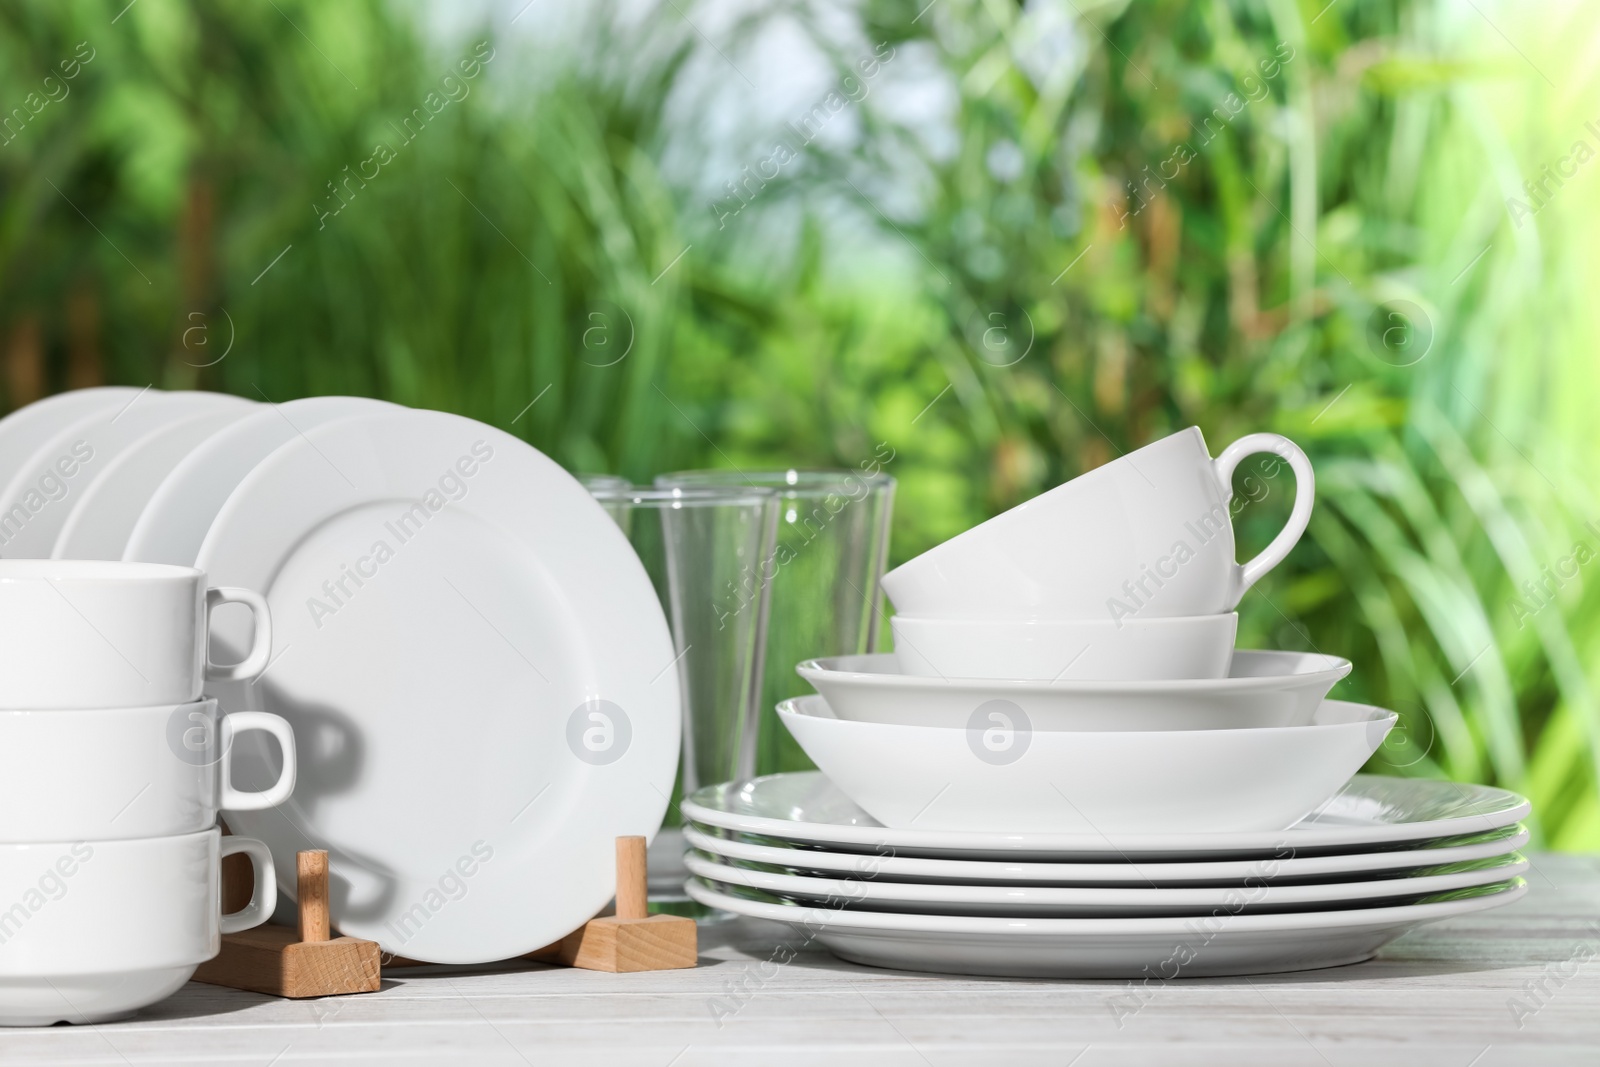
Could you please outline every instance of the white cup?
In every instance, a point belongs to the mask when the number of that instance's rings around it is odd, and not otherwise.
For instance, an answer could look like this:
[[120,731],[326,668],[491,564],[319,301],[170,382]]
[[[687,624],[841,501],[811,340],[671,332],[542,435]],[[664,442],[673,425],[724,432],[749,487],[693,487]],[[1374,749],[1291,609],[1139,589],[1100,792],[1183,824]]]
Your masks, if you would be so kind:
[[[145,838],[197,832],[215,826],[219,810],[257,810],[281,804],[292,793],[296,776],[295,742],[288,722],[271,713],[241,711],[219,718],[215,699],[185,704],[118,709],[76,710],[0,710],[0,840],[8,843]],[[251,729],[273,734],[281,751],[282,770],[271,788],[247,793],[233,788],[231,773],[234,737]]]
[[[41,709],[119,708],[189,703],[200,699],[204,682],[249,680],[265,670],[271,650],[270,612],[265,599],[255,592],[236,588],[207,589],[204,571],[161,564],[103,561],[0,559],[0,708]],[[210,613],[223,603],[242,603],[254,616],[254,644],[245,660],[233,665],[218,665],[208,662]]]
[[1005,679],[1037,681],[1211,679],[1228,676],[1238,624],[1236,613],[1205,616],[1120,620],[990,620],[932,619],[897,616],[891,619],[896,656],[902,671],[910,675],[964,679]]
[[[1192,426],[1106,464],[956,536],[885,575],[881,584],[899,613],[915,617],[1111,619],[1214,615],[1232,611],[1245,591],[1286,556],[1308,525],[1315,493],[1312,465],[1298,446],[1277,434],[1255,433],[1233,442],[1213,461],[1199,429]],[[1259,453],[1275,453],[1295,474],[1295,501],[1287,524],[1259,555],[1242,566],[1237,564],[1229,504],[1234,470],[1244,458]]]
[[[130,840],[0,845],[0,1025],[48,1025],[58,1021],[97,1022],[119,1017],[166,997],[185,983],[199,964],[220,952],[220,934],[247,930],[267,920],[276,905],[276,879],[270,851],[260,840],[222,836],[215,828],[191,834]],[[255,885],[250,903],[238,912],[220,915],[220,861],[235,852],[251,856]]]

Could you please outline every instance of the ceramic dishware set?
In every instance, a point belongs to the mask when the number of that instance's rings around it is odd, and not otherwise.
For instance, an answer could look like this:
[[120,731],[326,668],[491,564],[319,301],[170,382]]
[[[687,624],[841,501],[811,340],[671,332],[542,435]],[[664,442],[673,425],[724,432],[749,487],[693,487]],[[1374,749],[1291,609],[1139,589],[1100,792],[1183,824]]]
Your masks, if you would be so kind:
[[[112,1019],[167,996],[219,950],[220,935],[252,928],[271,916],[276,897],[274,860],[265,845],[248,837],[220,836],[218,811],[262,810],[283,802],[295,785],[295,745],[288,722],[268,712],[239,712],[223,718],[202,689],[217,682],[247,682],[264,670],[271,645],[270,615],[263,599],[246,589],[209,587],[197,568],[102,561],[0,559],[0,909],[0,1023],[30,1025]],[[254,618],[254,643],[244,660],[221,667],[210,661],[207,636],[210,613],[225,604],[243,604]],[[276,778],[261,790],[242,790],[231,779],[234,740],[249,734],[270,736],[279,756]],[[254,874],[253,896],[244,908],[222,915],[219,885],[221,858],[237,853],[249,855]]]
[[[1213,460],[1192,428],[1123,457],[943,544],[881,579],[897,610],[894,654],[872,654],[872,623],[894,482],[873,465],[847,477],[786,472],[752,488],[690,473],[642,490],[578,480],[520,439],[471,419],[344,396],[261,405],[213,394],[106,388],[53,396],[0,420],[0,1022],[94,1021],[130,1012],[179,987],[227,934],[290,910],[300,850],[326,850],[330,928],[415,961],[471,965],[526,955],[585,929],[618,888],[617,838],[655,836],[678,780],[703,785],[681,804],[687,894],[711,911],[796,922],[843,958],[878,965],[969,973],[1180,976],[1294,969],[1361,959],[1412,925],[1504,903],[1522,894],[1523,798],[1483,787],[1354,775],[1396,720],[1388,711],[1325,698],[1351,664],[1321,653],[1233,650],[1238,598],[1291,549],[1310,518],[1312,475],[1303,453],[1281,437],[1251,434]],[[1241,459],[1266,450],[1295,472],[1295,502],[1286,528],[1249,564],[1234,563],[1230,479]],[[780,720],[821,771],[744,777],[758,749],[755,692],[778,693],[762,658],[848,652],[799,664],[819,695],[774,700]],[[254,886],[248,907],[222,915],[218,863],[234,851],[250,855]],[[672,571],[658,589],[628,534]]]
[[[1522,895],[1525,799],[1497,789],[1357,774],[1398,720],[1390,710],[1326,698],[1352,664],[1326,654],[1234,649],[1237,602],[1299,540],[1312,514],[1313,469],[1300,448],[1278,434],[1249,434],[1213,457],[1193,427],[1132,452],[953,538],[884,576],[882,587],[894,605],[895,652],[804,660],[797,670],[820,694],[781,702],[778,716],[820,771],[778,774],[703,789],[683,802],[690,895],[709,908],[794,923],[844,959],[881,966],[975,974],[1120,978],[1197,976],[1294,970],[1362,960],[1413,925],[1507,903]],[[1231,479],[1242,460],[1262,452],[1294,474],[1294,502],[1285,526],[1259,556],[1236,564]]]
[[[474,964],[517,957],[559,941],[602,911],[617,890],[617,837],[655,834],[672,793],[680,745],[679,657],[653,585],[626,537],[580,482],[525,442],[474,419],[336,395],[261,405],[223,395],[112,388],[61,393],[0,419],[0,553],[17,582],[0,570],[0,708],[0,799],[0,840],[29,850],[0,885],[0,996],[18,1004],[47,976],[82,1009],[15,1010],[10,1017],[96,1018],[126,1004],[65,987],[59,976],[143,969],[146,1004],[158,969],[168,990],[216,948],[216,935],[271,912],[275,883],[280,924],[294,915],[299,851],[326,850],[330,928],[417,962]],[[219,850],[247,848],[213,830],[218,807],[258,861],[253,909],[219,926],[215,866]],[[62,852],[78,865],[61,900],[46,899],[14,933],[3,909],[28,895]],[[198,843],[167,859],[115,858],[184,833]],[[145,920],[159,895],[174,909],[166,927]],[[135,862],[166,873],[137,882],[126,873]],[[93,859],[74,860],[74,842],[89,842]],[[118,935],[100,913],[114,903]]]

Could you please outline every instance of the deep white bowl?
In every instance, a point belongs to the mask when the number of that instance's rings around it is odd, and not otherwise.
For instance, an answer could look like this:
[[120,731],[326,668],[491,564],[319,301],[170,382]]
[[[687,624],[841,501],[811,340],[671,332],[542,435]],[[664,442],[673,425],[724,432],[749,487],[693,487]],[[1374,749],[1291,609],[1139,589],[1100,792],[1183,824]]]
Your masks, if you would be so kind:
[[778,715],[807,754],[840,790],[886,827],[995,832],[1176,833],[1275,830],[1289,827],[1337,792],[1376,750],[1398,718],[1393,712],[1365,705],[1328,700],[1309,726],[1125,732],[1034,731],[1000,718],[968,728],[893,725],[839,719],[820,696],[781,702]]
[[965,728],[997,709],[1037,730],[1191,730],[1304,725],[1310,723],[1331,687],[1351,671],[1349,660],[1321,654],[1247,650],[1234,653],[1228,678],[1181,680],[1078,680],[1064,677],[1055,681],[922,677],[903,673],[894,653],[835,657],[803,661],[796,670],[825,697],[837,718],[863,722]]
[[926,677],[1042,680],[1048,681],[1202,679],[1228,676],[1239,617],[1231,613],[1204,616],[1084,620],[1027,619],[1005,620],[926,618],[901,615],[891,619],[897,661],[903,674]]
[[[0,1026],[45,1026],[56,1022],[95,1023],[121,1017],[172,994],[205,961],[218,955],[221,934],[244,931],[265,922],[276,905],[276,881],[270,853],[262,842],[234,835],[223,840],[217,828],[197,833],[130,840],[0,844],[0,900],[9,904],[0,921]],[[224,915],[220,913],[220,864],[223,857],[242,852],[250,855],[253,877],[252,898],[246,908]]]

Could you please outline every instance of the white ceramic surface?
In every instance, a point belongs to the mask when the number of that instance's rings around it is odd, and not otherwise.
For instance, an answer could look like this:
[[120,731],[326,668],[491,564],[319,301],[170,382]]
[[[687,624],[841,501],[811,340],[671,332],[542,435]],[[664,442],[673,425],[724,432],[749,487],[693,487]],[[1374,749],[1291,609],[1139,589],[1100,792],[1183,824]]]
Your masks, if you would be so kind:
[[1325,702],[1310,725],[1251,729],[1135,732],[1027,730],[1005,711],[989,708],[966,728],[887,725],[837,719],[820,696],[781,702],[778,716],[810,758],[847,795],[886,827],[989,832],[1142,834],[1274,830],[1287,828],[1335,794],[1378,748],[1398,717],[1386,709],[1335,701]]
[[[181,704],[200,699],[204,682],[255,678],[266,666],[271,642],[271,621],[264,599],[247,589],[206,586],[206,574],[194,568],[114,561],[0,559],[0,708],[31,710],[101,708]],[[255,629],[246,655],[236,663],[208,662],[207,625],[213,611],[222,604],[243,604]]]
[[1480,785],[1358,774],[1334,797],[1289,830],[1240,833],[1107,834],[972,833],[923,829],[893,830],[881,826],[820,772],[791,772],[706,788],[681,802],[684,819],[723,830],[841,851],[943,859],[1059,862],[1214,861],[1223,859],[1298,858],[1360,853],[1491,832],[1515,825],[1532,810],[1528,800],[1508,791]]
[[690,896],[706,906],[741,915],[794,924],[798,935],[815,938],[841,959],[868,965],[918,971],[1021,977],[1162,979],[1260,974],[1311,969],[1360,962],[1414,926],[1507,905],[1527,894],[1527,884],[1519,877],[1501,888],[1472,891],[1475,895],[1432,903],[1276,914],[1221,913],[1201,917],[1083,918],[966,917],[872,912],[849,908],[815,908],[751,898],[692,880],[685,886]]
[[[295,728],[300,765],[295,795],[277,811],[229,815],[230,826],[269,842],[287,873],[295,850],[313,846],[330,849],[333,923],[346,934],[372,939],[410,959],[470,964],[516,956],[555,941],[596,913],[614,893],[614,837],[655,833],[677,772],[680,712],[674,648],[656,593],[624,534],[579,483],[527,444],[491,427],[445,413],[396,409],[325,424],[287,442],[246,476],[215,518],[198,559],[214,580],[262,588],[274,607],[274,664],[258,685],[217,689],[224,709],[254,707],[283,715]],[[249,738],[237,745],[236,780],[252,785]]]
[[[1288,439],[1274,434],[1251,434],[1234,442],[1212,461],[1200,429],[1191,427],[1116,459],[952,538],[886,574],[881,585],[899,613],[923,617],[978,618],[1038,617],[1100,619],[1221,614],[1232,610],[1249,587],[1287,555],[1309,523],[1314,491],[1313,469],[1302,451]],[[1259,555],[1241,567],[1236,561],[1230,510],[1233,471],[1244,458],[1265,452],[1277,454],[1294,471],[1294,505],[1285,527]]]
[[[220,809],[268,809],[291,794],[295,778],[294,738],[286,721],[261,712],[238,712],[219,720],[215,700],[176,705],[96,710],[0,710],[0,840],[9,843],[143,838],[191,833],[214,827]],[[235,736],[250,729],[264,731],[276,738],[282,771],[264,791],[243,792],[232,787],[229,772]]]
[[685,845],[739,865],[758,864],[816,877],[881,878],[902,883],[1064,887],[1240,886],[1247,883],[1286,884],[1398,877],[1405,872],[1423,872],[1500,857],[1524,847],[1530,840],[1528,830],[1518,827],[1434,843],[1421,848],[1319,856],[1296,856],[1288,849],[1285,855],[1252,859],[1163,862],[1123,861],[1115,855],[1102,862],[1064,863],[943,859],[898,855],[888,846],[865,854],[772,844],[692,824],[681,831]]
[[60,428],[97,411],[115,412],[139,394],[141,389],[118,386],[106,386],[74,390],[51,395],[10,413],[0,420],[0,488],[9,483],[21,466],[45,440],[55,435]]
[[838,718],[864,722],[966,728],[978,711],[995,701],[1010,706],[998,709],[1034,731],[1088,731],[1191,730],[1302,725],[1310,722],[1333,685],[1351,672],[1350,661],[1325,654],[1242,650],[1233,653],[1229,677],[1216,679],[1082,680],[1066,677],[1053,681],[922,677],[903,673],[894,652],[803,661],[796,671],[825,697]]
[[129,535],[148,502],[165,477],[201,443],[219,431],[238,423],[242,412],[231,410],[209,412],[174,421],[149,433],[111,460],[87,485],[60,532],[51,555],[59,559],[122,559]]
[[179,462],[154,491],[129,534],[123,555],[124,559],[193,566],[208,529],[228,497],[250,471],[277,448],[316,427],[336,419],[379,411],[398,411],[395,405],[369,398],[332,396],[293,400],[254,411],[192,449],[188,457]]
[[89,484],[124,450],[153,430],[190,415],[248,408],[251,402],[223,394],[200,392],[164,392],[146,391],[115,410],[93,410],[74,421],[58,425],[55,433],[42,440],[0,492],[0,554],[12,559],[50,557],[60,532]]
[[[134,840],[0,845],[0,938],[0,1025],[47,1025],[60,1021],[93,1023],[123,1016],[175,992],[201,963],[218,954],[221,934],[251,929],[270,917],[276,899],[272,856],[261,842],[241,837],[222,838],[215,828],[196,833]],[[243,910],[220,915],[220,859],[236,852],[250,855],[254,872],[253,899]]]
[[1232,612],[1220,615],[1119,620],[1006,620],[930,619],[898,615],[891,619],[897,665],[903,674],[935,678],[1064,681],[1105,680],[1210,679],[1227,677],[1233,656],[1238,617]]
[[1473,869],[1440,874],[1316,884],[1272,885],[1260,880],[1233,887],[1045,887],[1022,885],[909,884],[879,878],[831,879],[754,869],[690,852],[683,861],[691,873],[708,882],[756,889],[792,903],[905,913],[985,916],[1084,917],[1203,915],[1220,908],[1241,914],[1312,910],[1332,906],[1368,906],[1416,901],[1420,897],[1498,883],[1526,873],[1530,864],[1520,856],[1510,855]]

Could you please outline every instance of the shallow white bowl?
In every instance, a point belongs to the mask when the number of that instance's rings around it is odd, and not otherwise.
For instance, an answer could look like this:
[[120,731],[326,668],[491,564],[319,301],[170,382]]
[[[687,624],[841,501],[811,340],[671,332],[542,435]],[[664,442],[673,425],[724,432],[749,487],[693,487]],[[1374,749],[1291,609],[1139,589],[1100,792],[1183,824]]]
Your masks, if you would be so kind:
[[1030,679],[1043,681],[1197,679],[1226,677],[1231,663],[1238,620],[1236,612],[1209,616],[1079,620],[1031,619],[1001,620],[928,618],[900,615],[891,619],[897,661],[904,674],[945,678]]
[[796,670],[825,697],[837,718],[862,722],[966,728],[976,723],[988,724],[996,712],[1031,730],[1191,730],[1308,725],[1331,688],[1352,670],[1349,660],[1321,654],[1274,651],[1235,651],[1228,678],[1184,680],[1061,680],[1052,681],[923,677],[902,673],[894,653],[834,657],[803,661]]
[[1392,712],[1372,706],[1326,701],[1311,725],[1254,729],[1120,732],[1032,731],[997,722],[981,728],[909,726],[839,720],[820,696],[781,702],[778,715],[807,754],[840,790],[886,827],[1007,832],[1170,833],[1275,830],[1289,827],[1339,790],[1379,746],[1398,717]]

